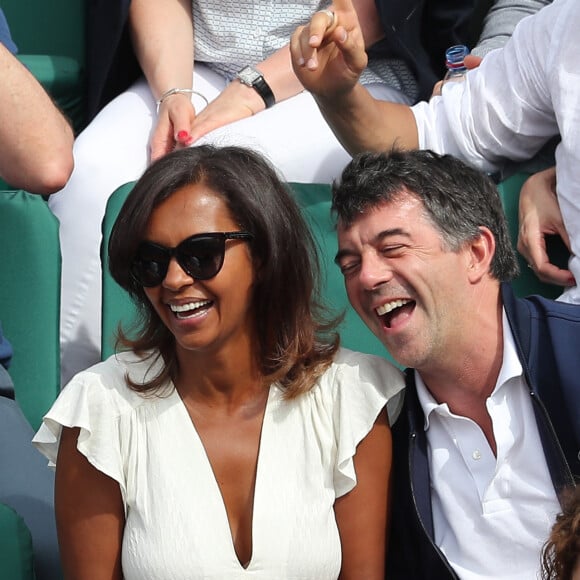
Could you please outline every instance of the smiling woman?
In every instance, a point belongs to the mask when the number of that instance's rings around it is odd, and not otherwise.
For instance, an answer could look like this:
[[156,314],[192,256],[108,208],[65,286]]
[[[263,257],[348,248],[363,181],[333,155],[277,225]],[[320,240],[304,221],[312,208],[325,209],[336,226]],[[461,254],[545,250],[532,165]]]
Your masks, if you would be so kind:
[[63,565],[67,575],[76,578],[239,578],[247,572],[256,578],[383,579],[391,458],[390,424],[400,409],[403,375],[384,359],[340,349],[334,327],[317,298],[318,263],[313,239],[299,209],[272,167],[260,156],[245,149],[203,146],[174,152],[152,165],[138,182],[121,210],[109,242],[111,274],[131,295],[141,312],[142,327],[135,337],[119,336],[126,351],[76,376],[62,392],[34,441],[56,465],[56,508]]

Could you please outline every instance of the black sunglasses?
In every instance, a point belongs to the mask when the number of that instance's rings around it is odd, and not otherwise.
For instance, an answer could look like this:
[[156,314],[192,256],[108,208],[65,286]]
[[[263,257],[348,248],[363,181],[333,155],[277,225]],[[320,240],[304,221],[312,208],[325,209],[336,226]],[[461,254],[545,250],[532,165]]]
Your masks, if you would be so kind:
[[146,241],[141,243],[131,267],[131,273],[134,279],[141,285],[145,287],[153,287],[161,284],[166,276],[171,258],[175,257],[179,265],[188,275],[197,280],[206,280],[215,277],[221,269],[224,261],[226,240],[233,239],[252,239],[253,235],[247,232],[240,231],[236,232],[213,232],[194,235],[184,240],[177,246],[173,248],[168,248],[161,245]]

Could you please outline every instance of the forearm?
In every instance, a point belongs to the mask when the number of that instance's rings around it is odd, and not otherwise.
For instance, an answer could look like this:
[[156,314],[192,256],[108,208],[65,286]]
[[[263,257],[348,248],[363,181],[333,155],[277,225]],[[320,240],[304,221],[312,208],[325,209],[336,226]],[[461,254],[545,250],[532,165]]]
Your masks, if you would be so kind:
[[32,74],[0,44],[0,68],[3,72],[3,87],[0,93],[0,114],[2,118],[0,125],[0,141],[2,145],[2,151],[0,155],[0,175],[13,186],[25,189],[33,193],[46,194],[52,193],[62,188],[68,179],[73,168],[72,146],[74,137],[70,125]]
[[296,76],[292,68],[289,46],[286,45],[272,54],[272,55],[263,61],[255,64],[255,67],[261,72],[274,94],[277,103],[300,93],[304,88]]
[[186,0],[167,0],[163,2],[152,0],[132,0],[130,11],[130,27],[135,53],[148,82],[155,99],[171,88],[191,88],[192,79],[194,52],[191,2]]
[[346,94],[330,98],[319,95],[315,97],[322,113],[340,142],[351,155],[365,151],[381,151],[388,150],[395,146],[404,149],[416,149],[418,145],[418,138],[415,120],[410,108],[405,105],[375,99],[362,85],[358,84]]

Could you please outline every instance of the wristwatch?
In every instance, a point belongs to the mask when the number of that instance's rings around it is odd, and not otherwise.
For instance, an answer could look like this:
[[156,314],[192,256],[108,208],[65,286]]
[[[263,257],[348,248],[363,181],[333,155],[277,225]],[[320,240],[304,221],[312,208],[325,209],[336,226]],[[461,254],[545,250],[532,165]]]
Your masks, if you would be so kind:
[[237,73],[237,79],[245,85],[254,89],[262,98],[265,104],[266,108],[269,108],[275,104],[275,98],[273,92],[261,73],[257,70],[250,66],[246,66]]

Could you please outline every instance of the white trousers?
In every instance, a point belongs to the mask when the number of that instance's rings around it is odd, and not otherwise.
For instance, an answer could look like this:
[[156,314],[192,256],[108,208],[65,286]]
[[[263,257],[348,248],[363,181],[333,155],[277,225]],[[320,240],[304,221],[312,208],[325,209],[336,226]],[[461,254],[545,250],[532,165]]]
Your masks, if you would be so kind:
[[[100,258],[101,226],[108,198],[119,186],[139,178],[149,162],[148,142],[156,116],[155,102],[145,80],[141,79],[105,107],[75,141],[74,148],[75,169],[66,187],[49,198],[49,206],[60,222],[60,239],[62,258],[61,315],[61,377],[63,385],[75,374],[100,360],[101,326],[101,262]],[[266,155],[287,181],[311,183],[329,183],[338,176],[350,159],[327,125],[311,95],[303,92],[258,114],[213,131],[195,144],[241,145],[253,148]],[[225,79],[205,66],[196,63],[193,86],[210,101],[217,97],[227,83]],[[409,102],[402,93],[387,86],[378,84],[368,88],[375,97],[390,101]],[[198,112],[204,103],[194,94],[191,98]]]

